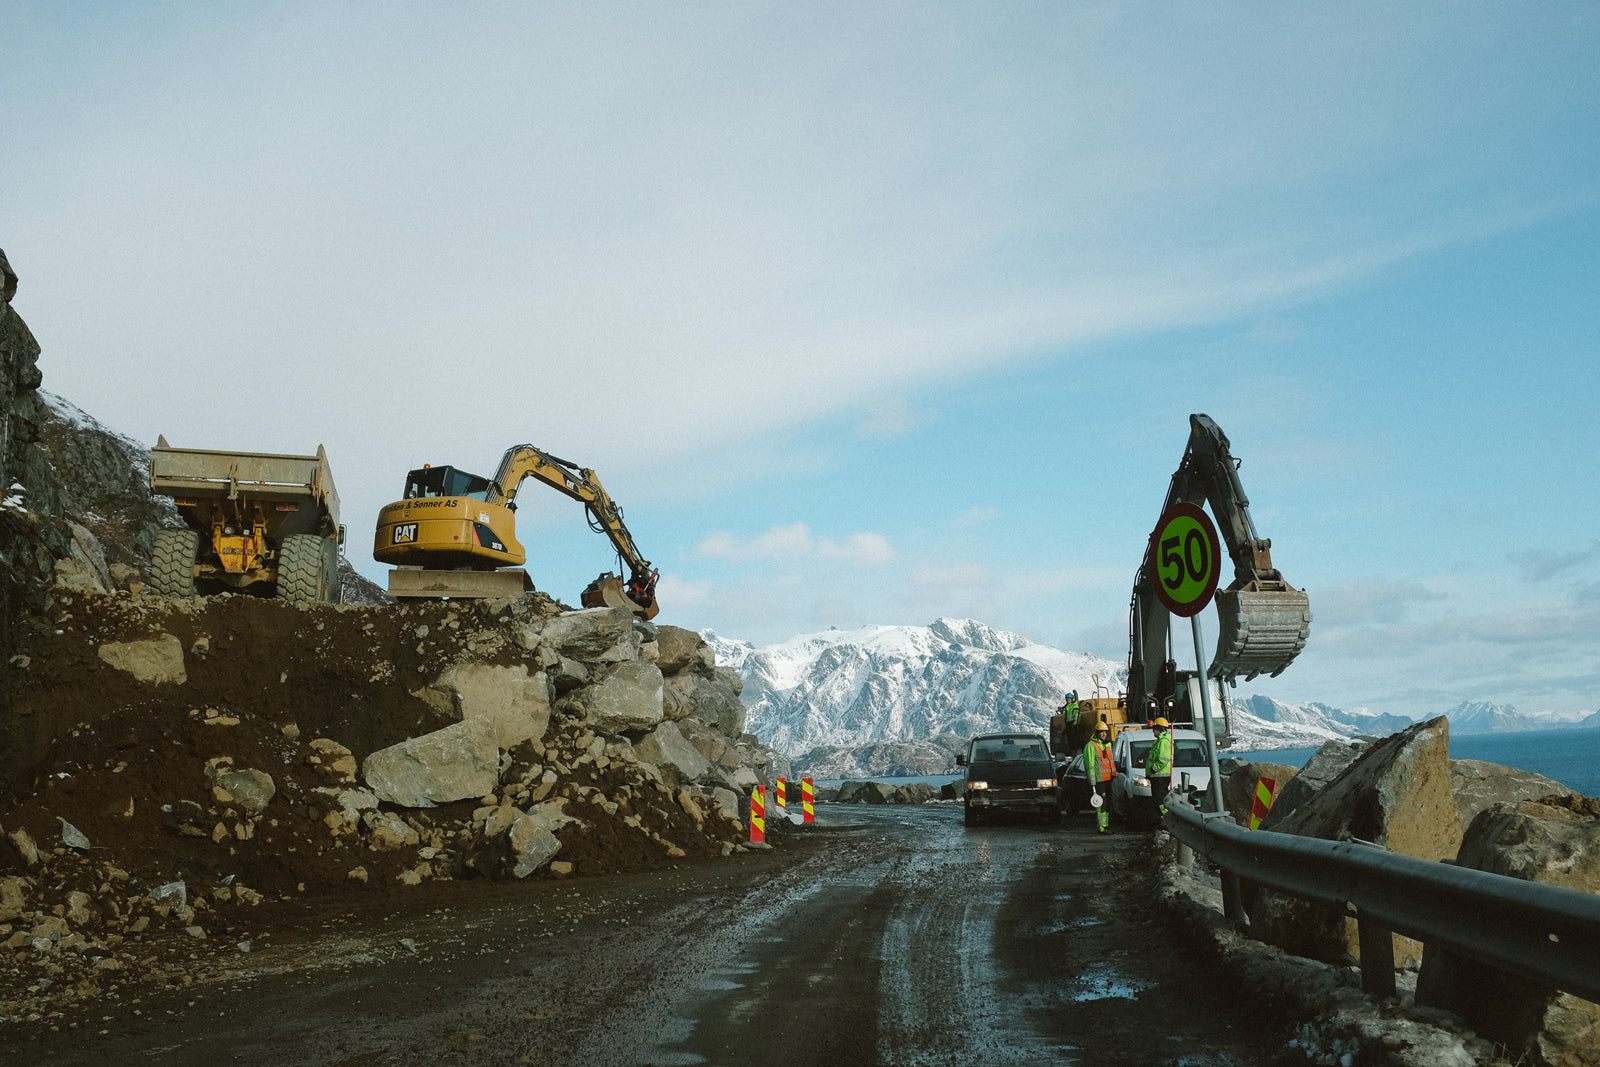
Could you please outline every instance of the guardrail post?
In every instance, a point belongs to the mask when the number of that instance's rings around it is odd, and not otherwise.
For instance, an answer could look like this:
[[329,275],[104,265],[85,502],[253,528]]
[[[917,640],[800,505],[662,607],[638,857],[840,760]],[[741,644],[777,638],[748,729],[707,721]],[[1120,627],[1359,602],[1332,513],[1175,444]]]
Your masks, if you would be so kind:
[[1225,869],[1220,874],[1225,916],[1230,920],[1243,923],[1249,920],[1242,901],[1242,894],[1239,875]]
[[1392,932],[1358,912],[1357,917],[1359,958],[1363,992],[1373,996],[1388,998],[1395,996],[1396,988]]

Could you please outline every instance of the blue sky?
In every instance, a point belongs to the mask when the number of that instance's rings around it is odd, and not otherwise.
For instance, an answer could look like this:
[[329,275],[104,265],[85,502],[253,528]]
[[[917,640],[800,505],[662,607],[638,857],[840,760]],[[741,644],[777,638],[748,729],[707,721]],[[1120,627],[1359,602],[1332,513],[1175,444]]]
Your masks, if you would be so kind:
[[[468,15],[430,5],[9,4],[0,9],[0,241],[22,281],[15,305],[40,340],[45,386],[140,440],[267,451],[330,451],[354,563],[371,578],[370,527],[411,466],[448,462],[487,474],[506,447],[526,440],[598,471],[662,579],[663,621],[765,643],[815,629],[969,616],[1061,647],[1123,659],[1131,576],[1186,440],[1188,413],[1208,412],[1230,437],[1257,525],[1287,578],[1310,592],[1315,620],[1309,649],[1282,677],[1246,690],[1423,717],[1472,698],[1561,713],[1600,709],[1600,418],[1600,8],[1592,4],[903,4],[479,5]],[[529,489],[518,519],[536,584],[569,601],[613,557],[566,498]]]

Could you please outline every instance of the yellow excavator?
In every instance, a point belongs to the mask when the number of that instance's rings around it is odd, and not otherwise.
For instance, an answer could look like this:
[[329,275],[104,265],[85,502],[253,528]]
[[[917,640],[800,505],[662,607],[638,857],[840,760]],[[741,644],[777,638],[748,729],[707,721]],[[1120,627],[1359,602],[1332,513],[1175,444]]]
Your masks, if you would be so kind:
[[[1177,503],[1209,503],[1234,568],[1234,580],[1215,594],[1220,629],[1214,658],[1206,676],[1234,683],[1240,675],[1247,680],[1263,674],[1276,677],[1299,655],[1309,636],[1311,616],[1308,594],[1289,585],[1271,562],[1271,541],[1258,537],[1228,440],[1214,421],[1204,414],[1192,414],[1188,446],[1172,478],[1162,513]],[[1187,671],[1178,671],[1170,645],[1170,613],[1158,600],[1150,575],[1142,563],[1135,580],[1131,606],[1127,706],[1130,717],[1149,720],[1162,715],[1173,721],[1188,720]]]
[[617,506],[590,468],[581,468],[527,443],[507,449],[493,478],[484,478],[450,466],[427,466],[408,472],[403,499],[383,507],[378,518],[373,554],[376,561],[394,566],[389,576],[389,594],[403,598],[516,597],[533,587],[523,569],[527,554],[515,537],[516,494],[524,479],[531,477],[584,504],[591,528],[608,536],[628,574],[626,580],[611,571],[600,574],[581,594],[584,607],[624,607],[649,620],[659,613],[654,591],[660,572],[641,556]]

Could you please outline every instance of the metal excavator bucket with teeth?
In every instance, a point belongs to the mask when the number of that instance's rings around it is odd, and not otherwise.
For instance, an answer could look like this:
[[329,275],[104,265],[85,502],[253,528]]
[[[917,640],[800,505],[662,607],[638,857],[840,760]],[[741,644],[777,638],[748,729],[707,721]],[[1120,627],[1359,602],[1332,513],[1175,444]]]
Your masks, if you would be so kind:
[[608,572],[599,576],[582,591],[580,602],[584,608],[609,607],[624,608],[650,621],[659,613],[659,608],[653,598],[643,606],[628,596],[626,584],[622,578]]
[[1262,674],[1277,676],[1292,662],[1304,647],[1309,634],[1311,615],[1308,596],[1302,591],[1287,588],[1273,591],[1247,590],[1221,590],[1216,595],[1220,626],[1216,654],[1209,673],[1213,677],[1242,677],[1248,681]]

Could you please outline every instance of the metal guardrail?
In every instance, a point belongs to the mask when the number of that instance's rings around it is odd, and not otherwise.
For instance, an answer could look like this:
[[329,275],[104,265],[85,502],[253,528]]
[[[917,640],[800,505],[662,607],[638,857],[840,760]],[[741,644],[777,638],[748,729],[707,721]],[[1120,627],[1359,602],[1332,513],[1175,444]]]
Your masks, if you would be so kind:
[[1226,813],[1202,813],[1188,804],[1169,802],[1164,825],[1175,838],[1230,874],[1310,900],[1355,906],[1364,986],[1370,992],[1393,994],[1392,931],[1600,1003],[1600,895],[1395,854],[1370,845],[1331,841],[1241,827]]

